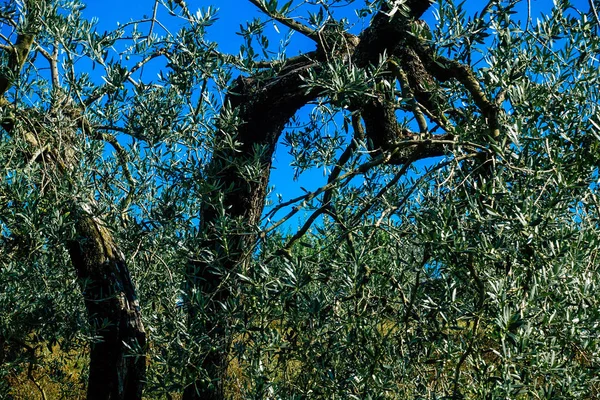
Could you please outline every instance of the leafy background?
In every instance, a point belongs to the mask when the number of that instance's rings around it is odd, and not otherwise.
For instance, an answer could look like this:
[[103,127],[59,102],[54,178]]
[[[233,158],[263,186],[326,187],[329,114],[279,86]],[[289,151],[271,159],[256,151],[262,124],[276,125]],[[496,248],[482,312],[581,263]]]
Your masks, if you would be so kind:
[[[418,164],[407,171],[401,166],[358,167],[369,161],[366,143],[361,142],[341,173],[360,171],[354,180],[342,180],[330,194],[336,217],[318,213],[322,197],[306,195],[325,184],[341,153],[352,141],[351,115],[333,97],[366,96],[373,88],[369,74],[358,76],[332,63],[328,86],[319,102],[306,108],[290,123],[278,148],[263,236],[252,253],[251,265],[224,280],[234,295],[222,306],[222,317],[228,321],[227,342],[215,344],[229,349],[226,391],[230,398],[598,398],[598,390],[598,170],[598,26],[585,2],[532,2],[532,22],[526,22],[527,2],[502,2],[493,8],[493,18],[477,19],[473,8],[445,0],[427,17],[438,52],[472,64],[488,95],[506,94],[502,144],[492,149],[482,136],[482,119],[465,89],[450,81],[442,88],[450,102],[462,111],[459,142],[446,157]],[[118,88],[87,111],[89,119],[127,151],[126,169],[114,144],[81,135],[53,145],[75,162],[67,180],[46,163],[37,161],[30,142],[15,135],[1,134],[0,227],[0,332],[2,340],[2,395],[17,398],[74,398],[83,396],[88,346],[95,338],[87,323],[77,281],[63,245],[75,229],[66,211],[70,204],[93,196],[97,213],[116,236],[134,277],[149,338],[147,398],[174,398],[203,371],[195,369],[207,347],[215,346],[202,324],[215,316],[199,314],[196,323],[186,323],[185,264],[204,238],[197,225],[201,207],[214,189],[205,183],[203,167],[216,147],[236,145],[234,137],[216,135],[218,128],[235,123],[235,116],[221,111],[224,94],[235,76],[252,72],[252,62],[283,53],[278,40],[289,41],[288,57],[309,45],[272,23],[244,22],[255,16],[237,2],[223,2],[218,22],[206,5],[190,4],[189,8],[205,7],[191,23],[182,23],[181,10],[169,1],[158,7],[164,27],[147,23],[124,25],[141,11],[130,6],[56,1],[47,10],[39,46],[61,45],[61,80],[66,92],[87,98],[101,84]],[[68,119],[44,112],[64,95],[53,89],[41,58],[27,64],[9,100],[39,110],[27,117],[45,126],[48,137],[68,127]],[[298,15],[327,6],[337,15],[351,17],[349,29],[362,30],[370,19],[352,16],[362,3],[331,1],[294,9]],[[174,43],[168,62],[158,58],[133,75],[138,88],[123,79],[126,70],[164,43]],[[290,220],[269,231],[301,202],[289,204],[273,215],[267,213],[290,198],[305,195],[306,200]],[[472,146],[494,154],[492,163],[473,155]],[[301,238],[293,234],[314,215],[315,221]],[[4,4],[2,19],[11,14],[11,4]],[[236,226],[224,219],[223,232]],[[100,16],[98,28],[86,19]],[[152,14],[151,1],[140,14]]]

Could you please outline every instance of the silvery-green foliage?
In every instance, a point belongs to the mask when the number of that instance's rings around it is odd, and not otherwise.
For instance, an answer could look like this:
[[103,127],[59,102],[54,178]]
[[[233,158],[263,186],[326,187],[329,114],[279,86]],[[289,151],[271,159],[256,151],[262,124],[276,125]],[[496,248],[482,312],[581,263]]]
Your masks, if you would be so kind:
[[[305,213],[300,225],[323,205],[318,194],[273,215],[268,212],[280,203],[270,197],[261,237],[248,267],[224,278],[232,295],[221,308],[228,323],[227,343],[213,343],[202,327],[215,315],[198,314],[195,322],[186,322],[186,300],[198,306],[207,300],[199,293],[184,293],[185,267],[192,256],[214,261],[216,254],[195,251],[206,242],[197,219],[204,201],[219,201],[214,192],[232,190],[205,183],[206,166],[215,149],[240,147],[234,129],[242,122],[223,100],[236,75],[258,73],[255,63],[274,54],[282,60],[286,52],[267,40],[263,21],[253,20],[240,29],[244,42],[239,55],[224,55],[205,37],[216,17],[214,8],[184,10],[165,2],[186,23],[173,23],[166,11],[161,20],[169,30],[144,22],[123,23],[111,32],[101,32],[81,16],[81,1],[51,1],[40,9],[45,22],[36,43],[49,52],[58,47],[60,87],[54,85],[44,57],[38,53],[25,67],[7,98],[15,107],[3,107],[0,116],[17,120],[14,133],[0,132],[0,322],[1,376],[13,376],[34,361],[37,369],[61,371],[91,340],[79,289],[63,243],[74,235],[68,211],[74,203],[91,203],[121,247],[135,280],[149,341],[148,399],[175,393],[204,373],[196,369],[205,350],[216,345],[230,349],[227,391],[234,398],[474,398],[593,398],[599,396],[598,209],[597,191],[600,126],[597,21],[559,0],[550,14],[525,24],[523,15],[512,11],[527,2],[499,1],[485,17],[470,16],[453,1],[438,1],[438,19],[430,40],[440,54],[472,65],[488,96],[503,94],[502,137],[494,144],[482,133],[485,122],[466,90],[454,81],[445,82],[440,89],[459,112],[454,129],[460,140],[444,158],[416,164],[408,172],[401,166],[361,167],[370,161],[366,139],[355,136],[356,151],[341,168],[344,178],[329,192],[331,206],[289,250],[285,246],[296,232],[292,223],[268,230],[296,206]],[[381,69],[349,70],[332,61],[321,76],[306,76],[305,85],[322,87],[322,95],[307,115],[289,122],[280,145],[291,154],[297,177],[316,167],[330,173],[340,154],[352,141],[352,115],[344,108],[358,97],[373,95]],[[332,0],[324,2],[263,2],[283,15],[304,13],[307,24],[319,28],[337,7],[360,8],[357,2]],[[51,144],[70,155],[72,171],[67,180],[49,164],[25,134],[33,126],[43,126],[47,137],[64,138]],[[98,135],[91,135],[68,121],[66,108],[96,96],[83,113]],[[4,3],[0,20],[18,23],[7,39],[15,39],[23,4]],[[240,226],[221,209],[220,229],[225,233]],[[369,2],[356,15],[366,23],[381,2]],[[58,361],[47,352],[27,348],[58,345],[63,349]],[[490,158],[472,156],[473,146],[494,152]],[[253,179],[258,170],[240,164],[244,176]],[[137,62],[159,69],[158,75],[145,73]],[[399,122],[413,127],[410,115],[399,112]],[[57,371],[50,379],[67,382]]]

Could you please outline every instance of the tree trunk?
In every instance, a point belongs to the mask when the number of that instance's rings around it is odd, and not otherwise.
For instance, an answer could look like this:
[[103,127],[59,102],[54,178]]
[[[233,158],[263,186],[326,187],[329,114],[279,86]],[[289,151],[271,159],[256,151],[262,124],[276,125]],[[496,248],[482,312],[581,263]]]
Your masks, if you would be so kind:
[[78,220],[76,224],[78,238],[67,244],[73,265],[76,270],[82,290],[90,324],[98,340],[91,345],[90,365],[87,395],[87,400],[141,400],[146,367],[145,348],[146,336],[141,319],[140,309],[131,278],[123,257],[114,242],[108,230],[97,220],[80,209],[75,215]]
[[[235,133],[236,140],[242,143],[239,148],[221,150],[214,153],[206,173],[210,184],[226,189],[204,205],[200,218],[202,228],[207,238],[202,248],[211,250],[217,263],[196,260],[190,261],[188,268],[188,291],[199,288],[207,300],[205,313],[217,316],[214,321],[204,322],[203,329],[216,345],[204,355],[201,367],[211,376],[209,381],[200,379],[185,389],[182,400],[224,399],[223,386],[227,364],[226,321],[219,317],[219,303],[226,302],[230,295],[228,287],[222,284],[224,275],[232,271],[238,271],[245,262],[255,244],[257,227],[264,207],[272,159],[276,144],[285,125],[298,109],[317,95],[301,87],[300,74],[317,65],[308,58],[302,58],[299,62],[286,68],[277,78],[270,78],[273,84],[267,85],[259,78],[238,78],[226,100],[232,107],[238,109],[241,122]],[[257,162],[261,172],[257,180],[249,181],[239,174],[244,166],[256,166]],[[226,217],[234,227],[229,233],[221,232],[216,225],[220,217],[219,208],[227,210]],[[188,308],[190,322],[195,324],[198,311],[193,305]],[[225,239],[228,246],[222,246]]]
[[[264,204],[272,159],[276,144],[287,122],[303,106],[324,91],[318,88],[308,89],[304,78],[311,69],[316,76],[326,69],[326,63],[334,59],[355,68],[365,68],[378,63],[384,53],[393,59],[388,72],[388,77],[398,79],[419,106],[412,111],[424,121],[420,108],[427,110],[429,118],[446,126],[444,112],[449,106],[444,98],[435,92],[440,82],[455,78],[472,94],[483,115],[487,118],[493,131],[497,132],[497,114],[493,106],[485,97],[470,68],[437,55],[427,43],[414,38],[412,27],[432,4],[431,0],[407,0],[404,4],[409,12],[394,12],[384,3],[381,11],[374,16],[369,27],[358,36],[335,31],[329,35],[325,31],[307,35],[317,41],[317,50],[291,59],[276,75],[263,78],[260,72],[251,77],[239,77],[233,85],[225,102],[236,112],[240,122],[235,128],[223,127],[240,145],[237,149],[215,150],[205,175],[210,185],[223,190],[215,190],[215,196],[203,205],[200,224],[207,241],[197,251],[198,258],[188,263],[188,294],[199,292],[204,296],[204,315],[217,316],[214,320],[204,323],[203,328],[214,344],[204,355],[200,367],[211,379],[199,379],[184,391],[183,400],[224,399],[223,385],[227,366],[226,321],[218,317],[220,313],[219,304],[228,300],[232,283],[222,281],[227,276],[234,276],[252,252]],[[421,132],[415,133],[400,128],[395,111],[397,105],[381,93],[376,98],[350,99],[349,109],[362,114],[373,155],[386,152],[388,163],[405,164],[416,160],[448,154],[447,142],[429,140],[436,137],[451,142],[452,132],[435,136],[429,134],[426,121],[420,124]],[[249,182],[239,171],[260,169],[259,178]],[[189,300],[189,321],[193,324],[200,312]],[[219,229],[222,217],[230,223],[226,230]],[[208,250],[214,258],[199,257]]]
[[[146,341],[146,335],[142,324],[140,310],[133,284],[123,256],[117,247],[109,231],[90,214],[82,209],[75,209],[70,212],[76,218],[75,223],[78,237],[66,244],[79,279],[92,330],[99,338],[98,342],[92,344],[90,359],[90,372],[87,399],[133,400],[141,399],[146,367],[144,354]],[[43,3],[39,0],[27,0],[26,27],[18,36],[14,45],[10,50],[8,68],[14,75],[18,75],[28,56],[35,37],[34,33],[42,26],[39,5]],[[50,148],[48,157],[44,157],[63,175],[69,174],[71,162],[66,154],[59,155]],[[41,149],[48,144],[41,142],[28,132],[16,133],[14,121],[8,118],[1,122],[3,128],[10,134],[24,134],[33,147]],[[13,83],[12,77],[0,74],[0,106],[6,106],[7,102],[4,96]],[[43,132],[45,127],[35,120],[29,127],[34,133]],[[78,124],[74,124],[73,129],[66,132],[63,139],[72,136]],[[73,119],[82,123],[81,115],[76,115]],[[37,111],[31,110],[34,116]]]

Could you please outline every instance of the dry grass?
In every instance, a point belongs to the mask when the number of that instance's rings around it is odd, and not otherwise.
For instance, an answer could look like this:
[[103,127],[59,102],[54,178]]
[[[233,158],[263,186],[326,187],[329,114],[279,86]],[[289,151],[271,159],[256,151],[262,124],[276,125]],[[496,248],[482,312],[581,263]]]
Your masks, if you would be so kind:
[[87,354],[80,354],[76,349],[66,352],[57,344],[50,349],[46,346],[39,346],[36,352],[36,361],[29,364],[21,371],[11,374],[8,378],[10,389],[10,394],[14,400],[54,400],[67,399],[72,400],[85,399],[85,382],[80,373],[87,369]]

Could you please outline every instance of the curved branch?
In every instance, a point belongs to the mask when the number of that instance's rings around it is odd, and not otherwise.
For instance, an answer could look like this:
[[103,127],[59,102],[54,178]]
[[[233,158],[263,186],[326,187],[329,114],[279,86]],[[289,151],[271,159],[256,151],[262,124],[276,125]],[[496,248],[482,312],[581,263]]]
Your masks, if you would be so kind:
[[469,66],[448,58],[434,54],[432,50],[415,41],[412,43],[415,50],[425,65],[428,71],[439,81],[444,82],[454,78],[459,81],[471,95],[476,105],[487,120],[491,136],[497,138],[500,134],[499,129],[500,125],[498,120],[500,109],[496,101],[488,99],[480,83],[472,70]]

